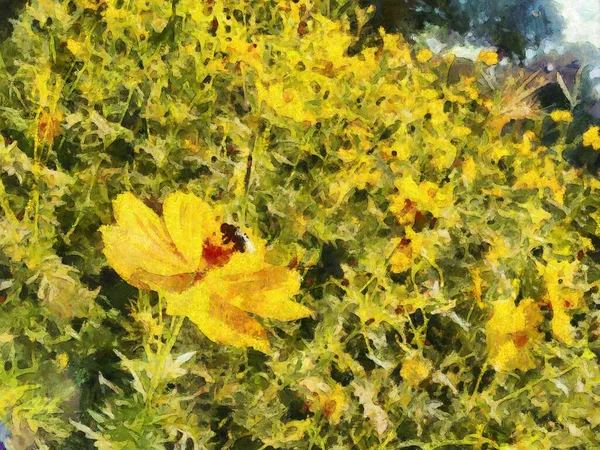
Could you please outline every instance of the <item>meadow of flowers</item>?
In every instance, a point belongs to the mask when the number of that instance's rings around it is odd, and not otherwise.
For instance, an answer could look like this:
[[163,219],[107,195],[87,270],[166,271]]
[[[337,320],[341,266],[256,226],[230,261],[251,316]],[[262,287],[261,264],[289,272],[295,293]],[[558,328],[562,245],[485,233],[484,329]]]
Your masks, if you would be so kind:
[[257,449],[588,449],[600,446],[599,233],[600,182],[594,172],[600,129],[573,121],[578,92],[563,86],[571,108],[541,109],[533,95],[546,81],[510,65],[501,65],[493,48],[481,52],[477,62],[464,62],[449,52],[436,53],[381,30],[363,32],[373,10],[333,0],[173,0],[32,0],[15,23],[12,35],[0,48],[0,355],[0,437],[8,449],[112,450]]

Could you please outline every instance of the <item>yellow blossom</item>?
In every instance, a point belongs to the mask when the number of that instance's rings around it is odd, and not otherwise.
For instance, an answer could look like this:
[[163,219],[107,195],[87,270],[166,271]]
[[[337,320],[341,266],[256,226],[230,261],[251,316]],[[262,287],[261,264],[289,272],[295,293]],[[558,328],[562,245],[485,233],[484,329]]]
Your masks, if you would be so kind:
[[573,121],[573,117],[571,113],[571,112],[563,110],[554,110],[550,115],[551,119],[555,122],[565,122],[570,123]]
[[219,209],[212,207],[195,195],[176,192],[165,198],[162,218],[131,193],[120,194],[113,204],[116,224],[101,227],[104,243],[104,253],[109,263],[123,279],[135,287],[157,291],[167,301],[167,314],[187,317],[212,341],[239,347],[253,347],[264,352],[270,350],[266,332],[261,325],[246,313],[251,313],[269,319],[288,321],[311,315],[309,309],[289,299],[298,292],[300,284],[296,273],[286,268],[265,263],[266,244],[258,239],[248,240],[235,226],[223,223],[223,214]]
[[310,402],[309,407],[312,412],[316,413],[320,412],[330,423],[335,424],[339,423],[343,414],[348,408],[348,399],[343,387],[336,383],[333,387],[320,378],[314,377],[309,377],[299,383],[310,392],[309,396]]
[[56,137],[61,134],[61,125],[63,118],[63,114],[59,111],[52,113],[45,111],[39,115],[37,123],[37,134],[40,141],[49,145],[51,145]]
[[336,384],[336,386],[327,393],[319,396],[319,401],[324,417],[328,419],[332,424],[338,424],[344,411],[348,408],[346,395],[341,385]]
[[390,259],[390,267],[392,272],[397,273],[401,273],[406,271],[410,269],[412,265],[412,252],[408,246],[407,252],[403,249],[398,250],[394,253]]
[[493,235],[489,240],[490,248],[485,258],[488,263],[495,267],[498,265],[499,260],[510,258],[517,254],[519,250],[517,246],[513,245],[510,239],[499,235]]
[[414,259],[421,253],[423,246],[423,234],[414,232],[411,227],[406,227],[406,236],[400,239],[398,238],[392,240],[393,244],[397,247],[390,259],[390,267],[392,272],[397,273],[401,273],[410,270]]
[[428,100],[434,100],[438,98],[439,98],[439,92],[435,89],[423,89],[419,91],[419,94],[423,99]]
[[564,196],[566,192],[566,187],[557,179],[559,175],[557,174],[555,165],[549,159],[545,159],[542,167],[533,167],[526,169],[522,169],[513,186],[518,189],[538,189],[540,198],[544,196],[545,189],[549,190],[556,202],[562,205],[564,202]]
[[425,63],[430,60],[433,56],[433,52],[431,50],[427,49],[422,49],[417,53],[416,58],[420,63]]
[[67,354],[65,353],[61,353],[56,356],[55,362],[60,372],[64,371],[64,370],[67,366],[69,362],[69,358]]
[[471,134],[472,130],[468,127],[464,126],[456,126],[452,131],[452,133],[453,137],[460,138],[465,137]]
[[[284,88],[283,84],[274,82],[267,86],[262,83],[258,83],[256,87],[259,103],[264,103],[275,111],[280,115],[289,118],[298,122],[305,122],[314,123],[316,120],[315,115],[308,108],[303,95],[294,88]],[[328,115],[321,111],[322,116]],[[335,115],[331,112],[331,116]]]
[[531,353],[536,344],[541,338],[541,333],[536,329],[542,318],[539,309],[532,299],[523,299],[517,307],[512,299],[510,300],[498,300],[493,303],[493,314],[486,325],[486,339],[488,351],[488,360],[495,370],[501,372],[509,372],[516,369],[525,371],[535,367],[535,363]]
[[538,271],[544,280],[546,287],[546,292],[545,299],[551,307],[553,313],[551,324],[553,335],[558,339],[568,345],[573,345],[574,341],[572,326],[570,324],[571,318],[567,311],[580,307],[583,301],[584,292],[580,289],[575,289],[575,277],[579,268],[579,262],[559,261],[552,258],[547,261],[546,265],[538,264]]
[[406,383],[413,387],[417,387],[429,376],[431,368],[430,362],[421,356],[413,356],[403,361],[400,374]]
[[588,129],[583,135],[583,146],[591,146],[595,150],[600,150],[600,126],[595,126]]
[[462,164],[462,175],[467,182],[470,183],[474,180],[477,175],[477,168],[475,162],[471,156],[465,158]]
[[444,212],[453,204],[453,194],[451,185],[447,184],[440,188],[437,184],[427,181],[416,183],[411,176],[405,176],[396,180],[394,184],[398,190],[398,194],[393,196],[390,211],[396,214],[401,214],[407,206],[407,204],[415,206],[420,210],[430,212],[437,217],[442,217]]
[[489,66],[495,65],[499,63],[499,58],[498,54],[494,51],[487,50],[483,50],[479,53],[478,57],[478,61],[480,61]]
[[81,59],[89,57],[89,53],[87,48],[85,44],[77,41],[73,39],[67,39],[67,47],[72,54]]
[[532,131],[528,131],[523,134],[521,143],[514,144],[517,149],[518,149],[520,154],[524,155],[528,155],[532,152],[533,146],[532,142],[537,141],[537,136]]

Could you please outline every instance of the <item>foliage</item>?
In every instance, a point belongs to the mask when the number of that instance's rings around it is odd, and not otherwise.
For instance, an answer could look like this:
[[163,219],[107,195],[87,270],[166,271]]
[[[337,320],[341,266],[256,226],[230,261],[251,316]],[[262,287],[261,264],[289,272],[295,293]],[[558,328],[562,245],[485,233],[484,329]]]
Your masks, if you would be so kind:
[[[570,167],[563,158],[576,146],[596,143],[592,135],[573,137],[567,114],[543,115],[529,97],[535,83],[512,67],[499,67],[490,51],[469,67],[450,54],[437,55],[409,46],[401,36],[379,32],[374,46],[356,46],[369,12],[336,2],[281,1],[33,0],[14,26],[13,37],[2,46],[0,125],[6,142],[0,144],[1,309],[0,348],[5,364],[0,370],[0,420],[9,426],[12,448],[102,449],[432,448],[593,448],[598,441],[598,293],[597,236],[600,183],[588,172]],[[263,265],[294,268],[303,278],[295,303],[314,311],[310,317],[287,321],[258,312],[272,349],[268,354],[212,342],[190,322],[165,315],[161,297],[141,288],[129,271],[114,264],[131,257],[131,226],[104,248],[101,235],[124,226],[110,204],[114,199],[143,198],[150,220],[163,216],[175,191],[192,193],[208,207],[198,226],[214,221],[248,230],[258,248],[268,247]],[[270,299],[261,285],[240,288],[262,306]]]

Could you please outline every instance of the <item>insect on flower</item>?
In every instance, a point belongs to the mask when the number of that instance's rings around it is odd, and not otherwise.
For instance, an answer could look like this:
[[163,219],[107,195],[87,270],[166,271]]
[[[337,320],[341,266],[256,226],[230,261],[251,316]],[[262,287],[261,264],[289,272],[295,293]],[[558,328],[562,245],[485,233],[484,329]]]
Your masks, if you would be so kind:
[[247,249],[251,253],[255,251],[254,246],[248,236],[240,231],[240,230],[237,226],[226,223],[221,225],[220,229],[223,236],[223,243],[226,244],[230,243],[230,242],[234,244],[234,250],[244,253]]
[[290,299],[299,291],[300,283],[298,274],[288,268],[270,264],[265,261],[267,251],[265,242],[241,231],[237,226],[222,222],[223,212],[218,208],[214,208],[195,195],[178,192],[168,195],[163,204],[161,216],[130,193],[120,194],[113,204],[116,224],[101,227],[104,244],[104,253],[109,263],[124,280],[137,288],[156,291],[167,301],[167,314],[188,317],[211,341],[241,347],[253,347],[264,352],[270,349],[264,328],[247,313],[269,319],[288,321],[306,317],[312,313],[309,309]]

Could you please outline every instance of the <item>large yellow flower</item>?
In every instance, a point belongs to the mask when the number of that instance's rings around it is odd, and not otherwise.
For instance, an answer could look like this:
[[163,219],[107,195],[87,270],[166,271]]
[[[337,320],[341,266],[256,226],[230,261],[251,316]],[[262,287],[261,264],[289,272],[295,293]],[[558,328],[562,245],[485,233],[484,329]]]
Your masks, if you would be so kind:
[[120,194],[113,204],[116,224],[101,227],[104,243],[104,253],[110,264],[125,281],[138,288],[156,291],[167,300],[167,314],[188,317],[211,341],[241,347],[253,347],[264,352],[270,350],[266,332],[260,324],[246,313],[252,313],[268,319],[293,320],[311,315],[309,309],[289,299],[299,291],[300,282],[297,273],[286,268],[265,263],[266,247],[264,241],[244,239],[234,226],[224,223],[222,213],[194,195],[178,192],[168,196],[164,202],[162,218],[131,193]]

